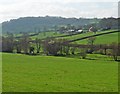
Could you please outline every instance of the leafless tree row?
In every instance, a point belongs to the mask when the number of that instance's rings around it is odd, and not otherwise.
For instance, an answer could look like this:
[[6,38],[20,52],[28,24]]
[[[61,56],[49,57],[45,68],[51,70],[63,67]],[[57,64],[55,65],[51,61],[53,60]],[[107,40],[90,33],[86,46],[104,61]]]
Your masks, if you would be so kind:
[[114,43],[107,45],[95,45],[94,42],[96,38],[94,37],[92,37],[88,38],[88,43],[87,45],[73,44],[68,43],[64,42],[68,40],[63,39],[57,39],[49,38],[45,40],[44,41],[37,38],[34,41],[30,39],[28,35],[26,34],[24,34],[22,38],[18,39],[15,39],[13,35],[14,34],[8,34],[10,35],[6,37],[2,37],[2,52],[6,52],[13,53],[15,51],[17,53],[31,54],[33,55],[43,53],[47,55],[55,55],[53,56],[60,55],[67,55],[71,54],[75,55],[77,51],[76,50],[76,49],[80,49],[79,55],[80,54],[84,60],[84,57],[85,59],[87,53],[91,54],[95,52],[96,51],[100,51],[98,52],[106,55],[114,56],[113,57],[116,62],[117,61],[119,56],[120,56],[120,44]]

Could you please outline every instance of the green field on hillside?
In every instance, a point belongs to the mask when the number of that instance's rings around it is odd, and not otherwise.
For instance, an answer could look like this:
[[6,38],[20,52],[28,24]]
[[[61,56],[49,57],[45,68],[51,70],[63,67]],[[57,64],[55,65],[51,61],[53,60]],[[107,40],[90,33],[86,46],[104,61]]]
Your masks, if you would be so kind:
[[[113,34],[108,34],[100,36],[97,36],[95,42],[95,44],[112,44],[110,43],[114,42],[118,43],[118,34],[120,34],[120,33],[111,33]],[[58,32],[54,32],[50,31],[52,32],[42,32],[37,35],[33,36],[30,36],[31,39],[35,40],[36,38],[41,39],[43,39],[49,37],[54,37],[64,35],[70,35],[66,33],[64,33],[62,34]],[[60,37],[57,39],[64,39],[71,40],[84,37],[96,34],[92,32],[86,32],[88,33],[84,33],[71,36],[64,37]],[[83,39],[85,40],[76,41],[75,43],[82,44],[87,44],[88,43],[87,39]],[[95,33],[97,34],[100,34],[101,33],[113,31],[114,30],[109,30],[105,31],[101,31]],[[22,34],[16,34],[18,35],[13,35],[16,36],[22,36]],[[35,33],[31,33],[29,34],[33,34]],[[6,36],[5,34],[4,36]]]
[[[111,34],[104,35],[100,36],[97,36],[94,43],[97,44],[110,44],[114,42],[118,43],[118,34],[120,33],[113,33]],[[86,39],[84,40],[78,41],[75,43],[86,44],[88,43],[88,40]]]
[[17,54],[11,54],[3,53],[3,63],[2,61],[3,69],[3,92],[61,92],[110,92],[117,92],[118,90],[118,63],[114,61],[109,57],[102,55],[97,55],[99,54],[93,55],[88,55],[88,57],[92,58],[91,60],[87,59],[71,58],[64,57],[44,56],[32,56]]
[[[95,44],[112,44],[110,43],[114,42],[118,43],[118,34],[120,33],[111,33],[113,34],[108,34],[100,36],[97,36],[95,42]],[[66,37],[63,38],[66,39],[71,40],[74,39],[81,38],[87,36],[94,35],[95,33],[91,32],[87,32],[89,33],[85,33],[72,36]],[[75,43],[83,44],[87,44],[88,43],[87,39],[83,40],[77,41]],[[113,30],[107,30],[109,31],[105,31],[97,32],[96,34],[101,34],[99,33],[109,32]]]
[[50,31],[52,32],[42,32],[35,36],[30,37],[33,39],[39,38],[40,39],[44,39],[44,38],[57,36],[64,35],[59,33],[60,32],[54,32]]
[[[111,34],[110,34],[99,36],[96,37],[95,44],[112,44],[110,43],[114,42],[118,43],[118,34],[120,33],[113,33]],[[44,38],[58,36],[65,35],[67,34],[63,34],[52,32],[45,32],[47,33],[41,32],[43,33],[39,33],[39,35],[34,36],[30,37],[33,39],[38,38],[43,39]],[[94,35],[95,33],[91,32],[86,32],[88,33],[84,33],[76,35],[64,37],[60,37],[59,39],[64,39],[71,40],[84,37],[87,36]],[[83,40],[77,41],[74,43],[83,44],[87,44],[88,43],[87,39]],[[114,30],[106,30],[108,31],[103,31],[95,32],[97,33],[95,34],[100,34],[101,33],[113,31]]]

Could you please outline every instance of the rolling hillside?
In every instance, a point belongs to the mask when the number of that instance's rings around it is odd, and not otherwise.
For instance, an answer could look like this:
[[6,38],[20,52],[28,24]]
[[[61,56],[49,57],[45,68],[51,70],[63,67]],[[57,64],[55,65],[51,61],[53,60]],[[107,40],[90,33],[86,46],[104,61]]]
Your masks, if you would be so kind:
[[74,42],[82,44],[87,44],[88,43],[87,39],[89,39],[87,37],[91,36],[95,36],[95,44],[109,44],[113,42],[114,42],[118,43],[119,41],[118,40],[118,36],[120,32],[118,30],[117,32],[113,30],[114,31],[110,31],[98,32],[95,34],[92,32],[90,32],[86,34],[80,34],[79,36],[79,34],[76,36],[66,37],[66,39],[70,39],[67,41],[71,42],[74,41],[72,42],[76,41]]
[[[92,35],[94,35],[94,33],[92,32],[84,33],[73,35],[68,36],[68,34],[63,34],[52,32],[45,32],[47,33],[42,32],[44,33],[39,33],[39,35],[33,36],[31,37],[32,39],[39,38],[41,39],[49,37],[55,37],[59,39],[63,39],[72,40],[80,38],[85,37]],[[113,42],[118,42],[118,35],[120,32],[115,32],[117,33],[112,33],[100,36],[96,36],[95,44],[109,44]],[[87,39],[83,40],[77,41],[74,43],[83,44],[87,44]],[[105,31],[98,32],[95,34],[98,34],[110,32],[115,30],[109,30]]]

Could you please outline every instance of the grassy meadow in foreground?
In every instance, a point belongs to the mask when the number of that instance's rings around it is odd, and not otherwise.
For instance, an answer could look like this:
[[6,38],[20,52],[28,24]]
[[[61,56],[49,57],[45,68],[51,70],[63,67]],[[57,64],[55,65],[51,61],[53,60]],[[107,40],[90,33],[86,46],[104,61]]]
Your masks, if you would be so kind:
[[62,91],[75,92],[117,92],[118,90],[118,63],[114,61],[109,57],[101,55],[95,55],[96,57],[92,55],[88,55],[88,57],[95,58],[90,60],[86,59],[85,60],[77,58],[56,57],[52,56],[30,56],[18,54],[11,54],[3,53],[3,63],[2,61],[3,67],[3,92],[52,92],[58,92]]

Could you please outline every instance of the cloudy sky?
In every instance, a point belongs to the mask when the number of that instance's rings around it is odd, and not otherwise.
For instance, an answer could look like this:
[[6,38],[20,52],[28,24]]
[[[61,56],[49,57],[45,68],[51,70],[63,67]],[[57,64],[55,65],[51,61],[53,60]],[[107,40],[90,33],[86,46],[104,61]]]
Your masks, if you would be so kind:
[[107,17],[118,17],[118,0],[114,0],[112,3],[113,0],[0,0],[0,23],[4,21],[10,20],[11,19],[15,19],[20,17],[35,16],[35,17],[40,16],[47,16],[45,15],[54,16],[70,17],[74,17],[78,18],[82,17],[87,18],[92,18],[96,17],[100,18]]

